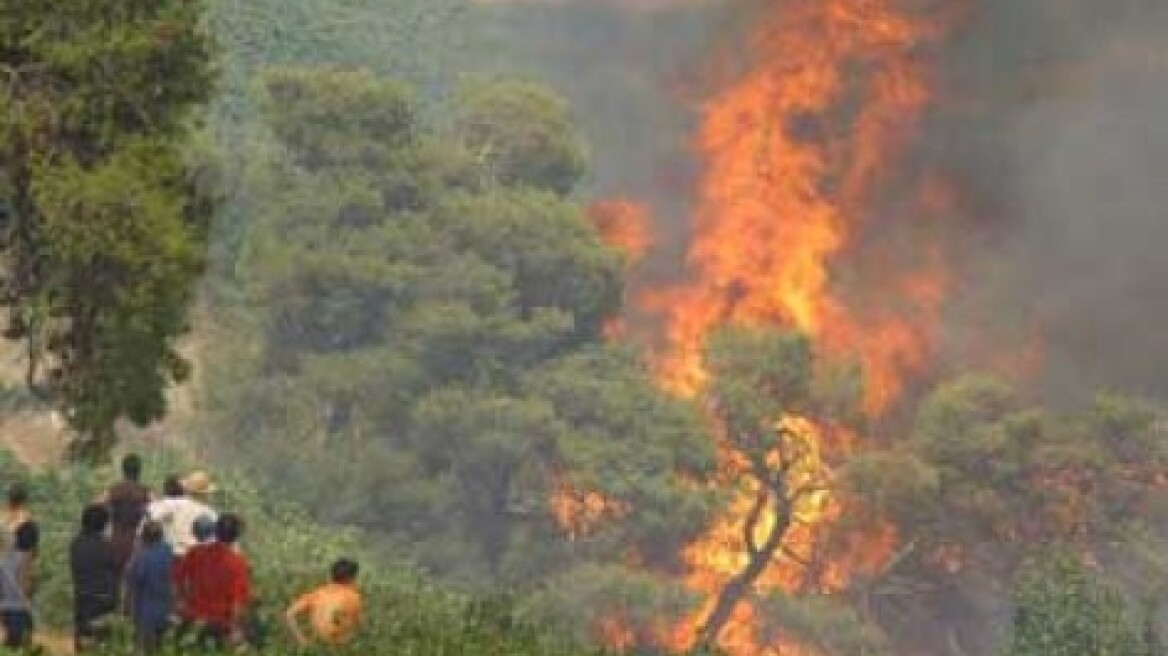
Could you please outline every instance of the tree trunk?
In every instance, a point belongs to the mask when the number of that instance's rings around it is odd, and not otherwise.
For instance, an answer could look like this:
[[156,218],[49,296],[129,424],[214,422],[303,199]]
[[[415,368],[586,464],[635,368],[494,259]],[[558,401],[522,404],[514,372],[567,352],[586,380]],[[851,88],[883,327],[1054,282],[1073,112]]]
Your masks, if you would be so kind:
[[[767,485],[760,480],[760,490],[744,527],[746,545],[749,558],[745,568],[724,586],[711,613],[698,633],[697,646],[714,648],[718,637],[731,617],[734,609],[745,597],[757,579],[774,559],[792,522],[792,501],[786,498],[786,486],[781,483]],[[768,504],[775,505],[775,520],[762,545],[757,545],[754,540],[755,530]]]

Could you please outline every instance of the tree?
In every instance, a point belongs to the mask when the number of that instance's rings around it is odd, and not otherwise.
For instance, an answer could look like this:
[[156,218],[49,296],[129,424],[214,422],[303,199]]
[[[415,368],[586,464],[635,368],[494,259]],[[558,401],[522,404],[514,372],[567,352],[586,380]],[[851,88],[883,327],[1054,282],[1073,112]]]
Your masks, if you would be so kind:
[[[849,513],[844,523],[880,520],[893,524],[904,545],[904,555],[887,575],[870,586],[885,600],[897,599],[895,607],[880,608],[889,631],[929,642],[946,641],[970,652],[989,647],[985,627],[1002,601],[998,582],[1015,578],[1021,566],[1048,544],[1065,544],[1115,570],[1149,568],[1132,557],[1132,550],[1162,549],[1160,537],[1149,534],[1149,502],[1162,493],[1166,463],[1163,440],[1155,433],[1155,413],[1145,405],[1115,396],[1102,396],[1087,408],[1060,414],[1029,404],[1014,388],[991,377],[973,374],[939,384],[919,403],[909,438],[896,441],[888,449],[861,454],[850,460],[842,475]],[[921,626],[935,627],[940,635],[928,635]],[[926,593],[900,594],[905,589],[933,591]]]
[[454,111],[454,132],[463,145],[483,163],[491,176],[504,185],[528,186],[565,195],[574,188],[586,170],[588,162],[583,142],[575,133],[566,103],[545,89],[518,79],[466,85],[457,96]]
[[827,493],[829,485],[820,450],[821,431],[830,428],[830,418],[825,411],[823,389],[817,383],[816,368],[810,341],[806,336],[767,329],[753,330],[732,327],[714,335],[707,347],[706,364],[712,377],[707,401],[720,422],[724,442],[739,457],[733,468],[737,485],[755,497],[741,530],[748,558],[742,570],[725,584],[697,637],[700,645],[713,646],[739,602],[747,596],[756,580],[777,557],[784,556],[811,567],[802,556],[784,548],[784,539],[802,514],[818,506],[816,499]]
[[1011,638],[1005,656],[1150,656],[1129,616],[1122,596],[1115,588],[1100,581],[1073,556],[1066,553],[1059,553],[1034,562],[1027,567],[1015,590],[1015,607]]
[[9,311],[6,337],[22,341],[28,352],[27,383],[53,400],[79,435],[74,453],[97,458],[113,444],[115,423],[123,417],[142,425],[164,416],[166,387],[187,377],[188,365],[175,349],[175,339],[188,328],[187,311],[204,264],[207,226],[213,203],[206,190],[209,167],[192,164],[192,112],[212,94],[214,78],[211,42],[201,27],[203,3],[135,0],[4,0],[0,5],[0,60],[3,64],[5,105],[0,120],[0,198],[5,211],[0,232],[3,267],[1,302]]
[[[404,85],[360,71],[272,70],[260,80],[267,97],[248,176],[251,195],[245,210],[254,219],[245,250],[246,303],[234,342],[253,345],[222,365],[236,376],[243,362],[254,368],[231,389],[215,389],[222,433],[249,436],[234,451],[263,466],[281,462],[272,478],[331,518],[370,527],[429,570],[466,584],[529,587],[585,562],[613,563],[636,556],[670,568],[677,544],[693,536],[705,523],[710,493],[691,483],[707,478],[714,462],[703,424],[693,409],[661,393],[635,354],[601,345],[602,325],[617,312],[623,296],[621,257],[592,231],[579,205],[545,187],[542,177],[503,177],[448,126],[435,127],[428,111]],[[546,144],[503,132],[492,133],[492,146],[506,152],[518,138],[517,172],[556,158],[558,145],[580,141],[569,122],[542,125]],[[504,86],[488,92],[525,116],[562,103],[533,86]],[[602,498],[613,504],[598,522],[587,508],[573,520],[574,508]]]

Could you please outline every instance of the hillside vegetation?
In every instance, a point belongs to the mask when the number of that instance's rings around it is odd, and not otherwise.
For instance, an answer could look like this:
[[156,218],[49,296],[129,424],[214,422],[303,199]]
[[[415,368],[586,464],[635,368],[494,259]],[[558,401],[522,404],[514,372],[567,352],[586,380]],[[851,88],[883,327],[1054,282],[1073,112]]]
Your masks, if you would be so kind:
[[[658,25],[687,26],[704,8],[626,18],[618,4],[558,3],[533,9],[449,0],[51,0],[0,0],[0,54],[16,81],[0,132],[0,208],[16,210],[2,228],[11,336],[40,364],[3,398],[10,423],[52,407],[76,431],[83,461],[35,473],[6,460],[7,479],[29,479],[48,532],[40,603],[47,626],[67,631],[69,605],[63,553],[80,509],[111,477],[101,466],[128,423],[149,424],[174,407],[174,385],[196,374],[177,423],[146,438],[157,475],[194,464],[223,472],[221,508],[241,511],[249,523],[245,542],[269,619],[342,553],[361,559],[372,622],[349,654],[511,654],[522,656],[598,653],[598,642],[631,652],[726,645],[727,632],[827,656],[964,654],[1156,656],[1167,582],[1168,448],[1158,405],[1112,393],[1063,409],[988,375],[920,380],[910,399],[876,430],[862,409],[864,373],[854,363],[829,361],[806,334],[757,326],[723,328],[704,345],[708,384],[691,399],[664,392],[642,350],[614,339],[626,301],[630,259],[602,238],[586,210],[592,194],[648,184],[651,155],[635,152],[627,136],[664,114],[645,69],[625,70],[615,49],[577,78],[558,61],[527,61],[558,39],[584,50],[629,43]],[[634,122],[599,138],[601,96],[614,88]],[[567,94],[516,76],[466,74],[516,68],[562,80]],[[654,154],[679,153],[674,112],[668,129],[648,140]],[[823,449],[815,431],[858,445]],[[783,585],[761,583],[777,567],[790,574]],[[841,577],[841,562],[867,562]],[[545,38],[513,43],[526,30]],[[184,350],[176,339],[194,326]]]
[[[283,608],[302,592],[318,585],[326,578],[328,564],[342,556],[358,559],[362,567],[360,586],[367,603],[367,621],[357,641],[336,654],[512,654],[526,656],[583,656],[600,653],[521,617],[505,597],[475,599],[446,591],[419,577],[413,569],[373,551],[359,532],[319,525],[295,505],[259,491],[248,482],[248,476],[228,473],[218,480],[221,488],[214,501],[218,508],[242,514],[246,522],[245,536],[241,543],[251,566],[260,605],[260,614],[268,636],[267,654],[299,653],[280,625]],[[25,468],[5,452],[0,452],[0,470],[5,480],[26,482],[32,492],[32,508],[42,530],[42,545],[38,568],[37,610],[43,637],[71,632],[72,598],[68,569],[68,544],[77,530],[81,508],[116,478],[112,470],[76,467],[37,472]],[[180,455],[156,452],[146,460],[148,472],[180,469],[188,464]],[[123,637],[101,653],[131,653],[128,628],[123,626]]]

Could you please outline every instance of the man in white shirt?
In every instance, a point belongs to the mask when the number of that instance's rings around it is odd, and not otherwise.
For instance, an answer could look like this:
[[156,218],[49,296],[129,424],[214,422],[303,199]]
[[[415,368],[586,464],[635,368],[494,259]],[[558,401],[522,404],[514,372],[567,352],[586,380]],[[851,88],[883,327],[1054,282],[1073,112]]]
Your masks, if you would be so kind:
[[176,557],[184,554],[198,542],[193,530],[194,522],[201,517],[208,517],[213,521],[217,519],[217,512],[205,501],[216,489],[210,478],[205,472],[197,471],[180,480],[174,476],[168,477],[164,485],[164,497],[151,503],[146,510],[149,518],[160,523],[163,527],[164,539],[171,547]]

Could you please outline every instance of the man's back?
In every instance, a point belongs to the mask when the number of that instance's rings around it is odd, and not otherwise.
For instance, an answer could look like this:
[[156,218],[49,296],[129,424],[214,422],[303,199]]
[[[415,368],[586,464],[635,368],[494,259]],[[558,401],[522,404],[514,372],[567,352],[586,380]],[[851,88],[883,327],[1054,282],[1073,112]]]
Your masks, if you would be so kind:
[[22,513],[8,519],[3,528],[5,544],[0,553],[0,610],[8,611],[13,610],[27,611],[32,609],[28,591],[26,587],[35,556],[36,547],[39,543],[39,526],[27,514]]
[[236,612],[244,606],[250,597],[250,582],[246,561],[232,546],[218,542],[195,545],[175,565],[173,578],[176,591],[184,603],[181,613],[189,619],[204,621],[220,627],[229,627],[236,618]]
[[30,555],[24,552],[8,549],[0,557],[0,611],[20,610],[25,611],[31,609],[31,603],[21,583],[23,578],[22,570],[30,565]]
[[194,521],[203,515],[214,520],[217,513],[209,506],[189,497],[168,497],[151,503],[148,507],[148,516],[162,525],[165,541],[171,546],[175,556],[181,556],[198,543],[193,532]]
[[115,533],[122,532],[135,533],[145,515],[146,508],[150,501],[152,496],[150,488],[135,481],[129,480],[123,480],[110,488],[107,494],[107,503],[110,514],[110,525]]
[[362,616],[362,598],[357,588],[351,584],[328,583],[304,595],[293,606],[307,611],[310,625],[316,638],[322,642],[330,644],[340,644],[348,641],[358,626]]
[[170,547],[163,543],[144,545],[130,563],[126,573],[126,587],[132,603],[132,616],[136,622],[163,624],[169,615],[172,607],[172,598],[170,581],[174,560]]
[[75,621],[85,622],[116,610],[119,590],[119,565],[112,546],[101,534],[82,534],[75,538],[70,546],[70,565],[74,589],[75,609]]
[[151,500],[152,494],[149,488],[135,481],[127,479],[114,485],[107,491],[106,503],[109,510],[111,533],[111,543],[116,559],[119,572],[123,570],[130,558],[134,549],[136,533],[146,513],[147,506]]

